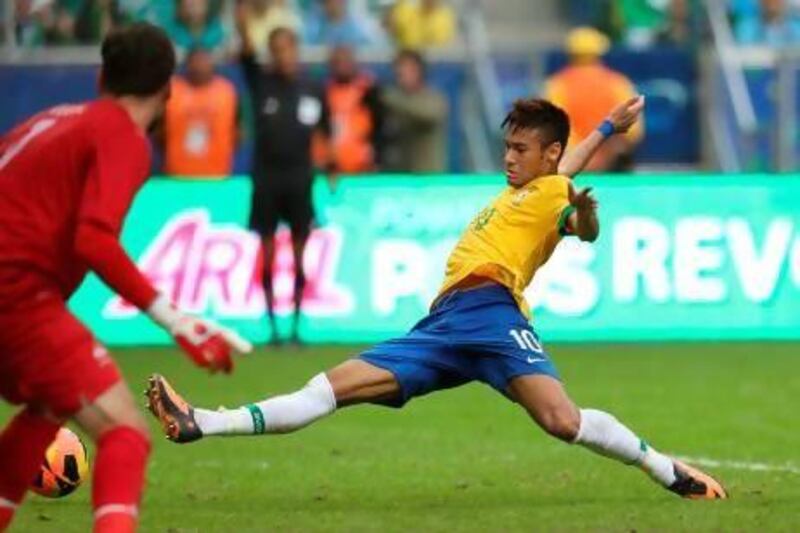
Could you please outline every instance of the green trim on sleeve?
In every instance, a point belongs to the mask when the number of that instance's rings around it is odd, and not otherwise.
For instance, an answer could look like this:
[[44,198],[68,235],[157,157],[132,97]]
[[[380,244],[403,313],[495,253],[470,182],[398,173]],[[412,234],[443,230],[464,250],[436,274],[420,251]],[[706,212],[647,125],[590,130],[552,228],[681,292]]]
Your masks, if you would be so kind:
[[558,230],[560,235],[562,236],[571,235],[567,227],[567,222],[570,215],[576,210],[574,206],[568,204],[563,210],[559,218],[558,225]]
[[252,418],[253,426],[253,434],[261,434],[265,433],[265,419],[262,411],[257,405],[253,404],[249,404],[244,407],[249,411]]

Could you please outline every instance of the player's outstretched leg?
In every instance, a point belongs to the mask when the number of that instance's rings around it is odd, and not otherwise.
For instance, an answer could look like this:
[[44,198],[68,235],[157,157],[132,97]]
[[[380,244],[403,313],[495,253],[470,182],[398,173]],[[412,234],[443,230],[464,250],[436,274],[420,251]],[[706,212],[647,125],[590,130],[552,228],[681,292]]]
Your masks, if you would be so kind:
[[661,453],[653,448],[610,414],[594,409],[578,409],[569,398],[558,380],[546,375],[529,375],[516,378],[510,384],[509,391],[514,399],[525,408],[534,420],[548,433],[564,441],[580,445],[596,453],[619,461],[625,464],[638,466],[657,482],[669,490],[685,498],[698,499],[727,499],[727,493],[721,484],[709,475]]
[[46,450],[62,424],[27,408],[13,418],[0,435],[0,531],[5,531],[13,518],[15,510],[21,502],[42,462]]
[[399,387],[392,373],[360,360],[350,360],[327,372],[316,375],[302,388],[292,393],[273,397],[254,404],[248,404],[236,409],[214,411],[194,407],[181,397],[163,376],[155,375],[150,377],[146,391],[149,409],[159,421],[166,436],[174,442],[183,443],[191,442],[207,436],[274,434],[293,432],[331,414],[339,407],[388,399],[399,393]]

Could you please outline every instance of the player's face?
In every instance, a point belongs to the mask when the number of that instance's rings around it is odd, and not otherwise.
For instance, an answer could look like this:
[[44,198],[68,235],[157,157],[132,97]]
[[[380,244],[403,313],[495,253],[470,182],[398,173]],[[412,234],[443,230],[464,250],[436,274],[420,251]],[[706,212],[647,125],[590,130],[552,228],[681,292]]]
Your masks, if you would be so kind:
[[521,187],[537,177],[556,173],[561,149],[561,144],[557,142],[544,145],[539,130],[517,128],[507,130],[505,138],[505,145],[504,168],[508,184],[514,187]]
[[399,87],[406,92],[414,92],[423,85],[423,75],[422,68],[413,59],[405,58],[399,58],[395,64],[395,76]]
[[202,84],[206,83],[212,79],[214,75],[214,64],[213,57],[208,51],[196,51],[187,58],[186,70],[186,74],[190,81],[197,84]]
[[341,46],[334,49],[331,54],[330,61],[330,69],[332,77],[337,80],[344,82],[353,78],[357,72],[357,67],[353,51],[350,48]]

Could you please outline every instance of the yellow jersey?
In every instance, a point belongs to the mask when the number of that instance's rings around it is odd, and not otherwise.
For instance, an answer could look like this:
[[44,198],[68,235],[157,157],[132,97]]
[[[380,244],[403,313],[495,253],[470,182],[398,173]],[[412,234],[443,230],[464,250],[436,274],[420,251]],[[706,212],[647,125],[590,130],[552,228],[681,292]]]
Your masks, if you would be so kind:
[[520,188],[506,187],[490,205],[477,214],[463,234],[447,260],[445,279],[436,300],[470,276],[482,277],[495,281],[509,289],[525,317],[530,319],[530,312],[523,296],[523,292],[539,268],[545,264],[566,231],[566,219],[573,210],[569,202],[569,178],[559,175],[538,177]]

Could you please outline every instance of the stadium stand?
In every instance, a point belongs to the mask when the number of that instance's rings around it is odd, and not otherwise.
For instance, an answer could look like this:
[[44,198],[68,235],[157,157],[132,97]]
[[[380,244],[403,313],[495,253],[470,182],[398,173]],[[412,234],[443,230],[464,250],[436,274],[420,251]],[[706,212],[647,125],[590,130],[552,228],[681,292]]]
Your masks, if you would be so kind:
[[[437,12],[441,44],[428,48],[431,83],[448,97],[448,169],[490,171],[500,143],[496,117],[518,97],[542,91],[545,79],[567,63],[561,45],[568,29],[584,23],[603,30],[615,43],[605,59],[608,66],[625,74],[648,99],[648,134],[637,149],[634,160],[636,167],[654,168],[674,166],[735,169],[788,168],[797,141],[792,133],[776,135],[775,130],[794,132],[797,114],[791,97],[796,59],[789,48],[778,54],[776,43],[794,41],[799,18],[796,4],[774,0],[736,0],[728,3],[675,0],[660,2],[626,0],[618,2],[578,0],[536,2],[535,18],[527,0],[503,0],[503,9],[494,9],[490,0],[454,0],[432,4]],[[112,27],[134,20],[149,20],[165,26],[182,52],[198,45],[216,50],[222,73],[241,89],[239,73],[227,58],[233,47],[232,4],[214,0],[180,0],[172,3],[141,0],[45,0],[37,2],[3,2],[5,32],[0,54],[10,96],[0,126],[6,127],[27,112],[45,106],[62,93],[59,84],[74,98],[83,98],[91,91],[90,68],[82,66],[94,62],[92,46]],[[302,54],[322,80],[328,55],[325,45],[344,41],[359,48],[359,58],[383,85],[391,80],[392,44],[417,46],[414,35],[399,36],[397,20],[403,25],[418,4],[412,1],[362,0],[248,0],[257,42],[264,40],[269,28],[281,23],[300,28],[309,41]],[[325,8],[346,14],[338,28],[323,24]],[[235,171],[245,170],[250,148],[245,142],[237,153]],[[18,93],[32,80],[51,89],[35,94]],[[687,124],[687,134],[676,140],[670,133],[676,124]],[[769,88],[777,81],[781,89],[776,102]],[[449,27],[452,15],[457,17],[451,36]],[[56,65],[60,68],[36,68],[36,64]],[[699,135],[701,123],[708,135]],[[788,112],[775,112],[776,104]],[[755,115],[766,118],[756,124]]]

